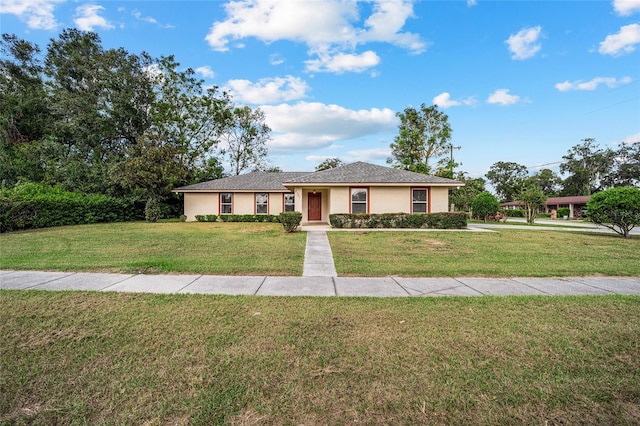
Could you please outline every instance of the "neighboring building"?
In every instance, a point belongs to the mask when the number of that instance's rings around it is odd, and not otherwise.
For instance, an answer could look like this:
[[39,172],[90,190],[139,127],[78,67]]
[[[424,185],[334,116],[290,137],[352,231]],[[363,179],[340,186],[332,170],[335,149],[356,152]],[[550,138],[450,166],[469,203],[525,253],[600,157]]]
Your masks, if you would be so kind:
[[338,213],[423,213],[448,211],[448,190],[464,186],[462,182],[361,162],[318,172],[254,172],[177,188],[172,191],[184,194],[184,213],[189,221],[195,220],[196,215],[217,214],[278,214],[284,211],[300,211],[303,215],[302,223],[316,222],[329,223],[329,214]]
[[[591,196],[570,196],[568,197],[549,197],[545,204],[545,212],[548,213],[553,210],[557,210],[562,207],[570,208],[569,218],[578,218],[583,217],[584,212],[586,209],[586,205],[590,197]],[[500,206],[507,209],[520,209],[521,203],[517,201],[511,201],[513,202],[502,203]]]

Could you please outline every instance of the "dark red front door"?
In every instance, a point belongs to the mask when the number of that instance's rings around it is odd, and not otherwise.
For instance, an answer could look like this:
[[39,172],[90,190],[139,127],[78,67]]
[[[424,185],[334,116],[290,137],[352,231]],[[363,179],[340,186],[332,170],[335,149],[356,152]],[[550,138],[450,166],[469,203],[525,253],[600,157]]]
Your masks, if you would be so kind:
[[308,221],[318,220],[322,220],[321,199],[321,193],[308,193]]

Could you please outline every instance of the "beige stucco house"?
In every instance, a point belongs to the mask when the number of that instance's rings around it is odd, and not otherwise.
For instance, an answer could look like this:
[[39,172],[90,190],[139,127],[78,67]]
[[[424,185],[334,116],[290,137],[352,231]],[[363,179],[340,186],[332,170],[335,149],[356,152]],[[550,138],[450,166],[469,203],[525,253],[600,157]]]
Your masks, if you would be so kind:
[[174,189],[178,193],[184,193],[184,213],[189,221],[195,220],[195,215],[252,214],[278,214],[285,211],[300,211],[303,216],[302,223],[328,223],[330,213],[424,213],[448,211],[448,189],[460,187],[463,183],[444,178],[427,175],[361,162],[351,164],[319,172],[256,172],[219,179]]

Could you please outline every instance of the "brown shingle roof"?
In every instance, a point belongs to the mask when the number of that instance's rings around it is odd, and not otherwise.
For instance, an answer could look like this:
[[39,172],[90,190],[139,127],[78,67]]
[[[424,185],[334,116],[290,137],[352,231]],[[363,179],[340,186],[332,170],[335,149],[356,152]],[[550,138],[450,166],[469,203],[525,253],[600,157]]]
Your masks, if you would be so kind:
[[174,189],[175,192],[206,191],[250,191],[255,192],[259,191],[284,192],[290,192],[283,184],[284,181],[290,180],[308,174],[308,172],[252,172],[242,175],[232,176],[181,187]]
[[363,162],[357,162],[347,165],[323,171],[307,174],[285,182],[285,184],[306,184],[335,183],[350,184],[381,183],[388,184],[392,183],[435,184],[439,184],[462,185],[462,183],[449,179],[381,166]]
[[321,183],[334,184],[429,184],[457,186],[463,184],[454,180],[411,172],[362,162],[357,162],[351,164],[319,172],[253,172],[242,175],[232,176],[177,188],[173,192],[192,192],[243,191],[256,192],[260,191],[271,192],[289,192],[285,185],[297,186],[297,184],[317,184]]

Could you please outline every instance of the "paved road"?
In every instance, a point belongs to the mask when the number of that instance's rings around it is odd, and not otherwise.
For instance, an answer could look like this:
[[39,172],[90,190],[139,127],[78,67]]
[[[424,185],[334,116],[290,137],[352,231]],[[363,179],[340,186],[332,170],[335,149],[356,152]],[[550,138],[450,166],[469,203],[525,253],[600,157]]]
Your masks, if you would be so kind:
[[270,296],[361,296],[384,297],[433,296],[532,295],[595,295],[618,294],[640,294],[640,277],[581,277],[559,278],[483,278],[463,277],[455,278],[351,277],[291,277],[245,276],[181,275],[160,275],[22,271],[1,270],[0,275],[0,289],[70,290],[169,293],[193,293]]

